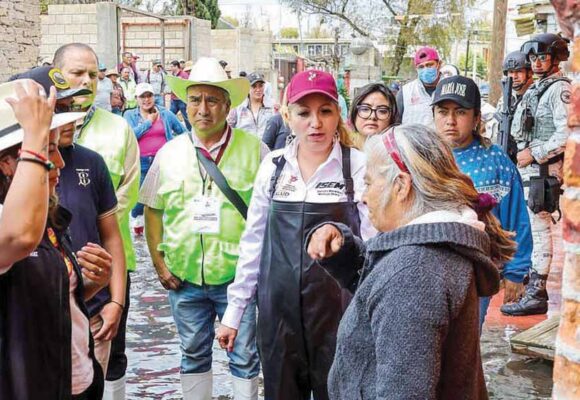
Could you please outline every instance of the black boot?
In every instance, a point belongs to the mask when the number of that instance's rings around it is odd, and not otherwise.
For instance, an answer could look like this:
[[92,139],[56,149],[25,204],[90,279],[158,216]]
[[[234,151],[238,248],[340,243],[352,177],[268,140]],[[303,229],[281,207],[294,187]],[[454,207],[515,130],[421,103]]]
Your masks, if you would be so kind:
[[501,306],[500,310],[503,314],[513,316],[520,316],[544,314],[547,313],[548,307],[548,295],[546,289],[546,285],[547,275],[540,275],[533,271],[530,274],[529,282],[526,287],[524,296],[518,301],[514,303],[506,304]]

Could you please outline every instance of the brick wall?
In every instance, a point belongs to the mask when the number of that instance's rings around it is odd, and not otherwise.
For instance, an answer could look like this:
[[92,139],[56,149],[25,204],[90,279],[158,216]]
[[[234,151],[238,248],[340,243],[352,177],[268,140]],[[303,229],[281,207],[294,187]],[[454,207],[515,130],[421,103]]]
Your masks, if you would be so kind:
[[63,44],[74,42],[79,42],[87,44],[96,49],[98,41],[98,29],[97,8],[97,4],[78,5],[80,4],[74,4],[70,5],[48,5],[48,15],[41,15],[41,27],[42,37],[40,49],[40,53],[41,57],[45,57],[52,58],[56,50]]
[[41,32],[39,14],[40,16],[40,8],[38,0],[0,0],[0,82],[7,80],[10,76],[18,72],[21,72],[37,65],[39,53],[38,50]]
[[[165,49],[165,62],[167,66],[173,60],[183,59],[187,60],[210,55],[211,41],[209,40],[211,27],[211,22],[190,17],[171,17],[166,20],[164,25]],[[140,56],[137,65],[140,70],[150,69],[152,59],[161,59],[161,25],[158,19],[147,17],[122,17],[122,39],[121,48],[126,51],[130,51]]]

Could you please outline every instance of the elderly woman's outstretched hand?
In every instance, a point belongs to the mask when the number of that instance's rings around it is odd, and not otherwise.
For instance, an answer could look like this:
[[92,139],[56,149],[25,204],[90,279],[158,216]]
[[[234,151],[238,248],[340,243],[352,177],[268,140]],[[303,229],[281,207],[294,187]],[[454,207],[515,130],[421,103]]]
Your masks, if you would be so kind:
[[310,257],[315,260],[318,260],[330,257],[339,252],[343,244],[343,237],[340,231],[332,224],[325,224],[314,231],[311,235],[307,250]]

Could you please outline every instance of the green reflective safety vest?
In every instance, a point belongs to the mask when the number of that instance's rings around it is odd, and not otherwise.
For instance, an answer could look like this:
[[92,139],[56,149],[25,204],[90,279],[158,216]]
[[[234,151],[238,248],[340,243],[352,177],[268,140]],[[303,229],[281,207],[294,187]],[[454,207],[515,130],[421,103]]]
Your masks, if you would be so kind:
[[[130,183],[125,182],[125,161],[128,151],[134,151],[133,148],[138,149],[136,137],[125,119],[119,116],[97,107],[93,114],[88,114],[85,123],[76,142],[100,154],[103,158],[108,168],[114,188],[117,192],[119,212],[117,212],[117,216],[125,254],[127,271],[134,271],[136,267],[136,258],[131,236],[129,220],[130,212],[137,202],[139,186],[139,171]],[[119,196],[119,187],[123,184],[123,195]],[[140,157],[137,153],[137,163]]]
[[[159,166],[159,188],[158,192],[163,208],[163,242],[158,246],[158,250],[164,252],[166,266],[175,276],[197,285],[220,285],[234,280],[238,257],[238,250],[240,238],[245,226],[245,221],[238,211],[227,199],[215,183],[209,184],[209,176],[203,183],[194,146],[189,135],[181,135],[164,145],[157,155]],[[238,192],[247,205],[250,201],[254,182],[260,163],[260,140],[255,136],[238,129],[233,129],[231,138],[218,165],[232,189]],[[218,234],[204,234],[194,233],[193,198],[204,195],[220,199],[220,229]]]

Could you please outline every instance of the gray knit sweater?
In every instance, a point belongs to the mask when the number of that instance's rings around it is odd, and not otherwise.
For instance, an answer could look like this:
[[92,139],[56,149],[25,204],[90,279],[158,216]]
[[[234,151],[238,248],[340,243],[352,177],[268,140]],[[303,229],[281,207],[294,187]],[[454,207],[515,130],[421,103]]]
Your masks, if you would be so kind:
[[328,380],[329,395],[332,400],[382,399],[488,399],[482,368],[479,345],[478,316],[478,296],[490,296],[499,290],[499,272],[489,257],[489,240],[487,234],[467,225],[459,223],[431,223],[405,226],[394,231],[380,234],[366,243],[353,236],[348,227],[337,224],[346,239],[340,253],[320,264],[343,286],[356,293],[340,324],[335,358]]

